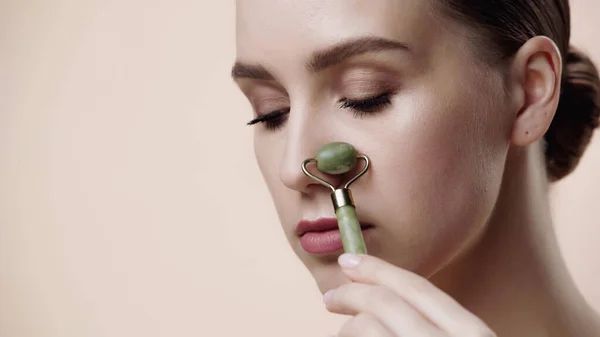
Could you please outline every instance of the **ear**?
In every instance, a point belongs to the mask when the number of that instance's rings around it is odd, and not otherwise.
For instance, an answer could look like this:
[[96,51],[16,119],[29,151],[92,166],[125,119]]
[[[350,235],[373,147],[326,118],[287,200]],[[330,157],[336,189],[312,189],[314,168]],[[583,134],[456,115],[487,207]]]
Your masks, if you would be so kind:
[[512,92],[518,107],[518,113],[514,121],[511,138],[511,142],[517,146],[526,146],[537,141],[542,138],[550,126],[557,108],[561,92],[560,88],[562,72],[562,60],[559,49],[551,39],[543,36],[539,36],[531,39],[521,47],[514,58],[511,68],[511,73],[514,79]]

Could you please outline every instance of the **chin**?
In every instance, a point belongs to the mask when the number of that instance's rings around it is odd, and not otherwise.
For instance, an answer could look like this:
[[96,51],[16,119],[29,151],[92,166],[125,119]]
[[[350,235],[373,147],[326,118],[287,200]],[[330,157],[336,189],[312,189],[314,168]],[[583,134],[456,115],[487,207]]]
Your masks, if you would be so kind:
[[341,270],[337,263],[337,259],[334,259],[333,263],[313,262],[309,264],[305,263],[315,282],[320,292],[324,293],[329,290],[336,288],[343,284],[350,283],[351,281],[345,275]]
[[344,284],[352,282],[342,272],[339,267],[335,268],[333,266],[329,267],[323,268],[321,270],[313,272],[313,277],[320,291],[323,295],[327,291],[338,287]]

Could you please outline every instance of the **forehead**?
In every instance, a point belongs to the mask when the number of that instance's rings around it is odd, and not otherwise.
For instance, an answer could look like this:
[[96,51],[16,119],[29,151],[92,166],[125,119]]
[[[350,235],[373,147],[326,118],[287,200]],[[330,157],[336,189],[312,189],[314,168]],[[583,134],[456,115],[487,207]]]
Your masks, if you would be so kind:
[[361,36],[375,36],[398,40],[418,48],[423,45],[423,41],[430,41],[438,25],[430,0],[257,0],[238,0],[236,8],[236,42],[238,59],[245,62],[258,62],[264,64],[266,60],[294,60],[307,57],[316,50],[325,48],[340,41]]

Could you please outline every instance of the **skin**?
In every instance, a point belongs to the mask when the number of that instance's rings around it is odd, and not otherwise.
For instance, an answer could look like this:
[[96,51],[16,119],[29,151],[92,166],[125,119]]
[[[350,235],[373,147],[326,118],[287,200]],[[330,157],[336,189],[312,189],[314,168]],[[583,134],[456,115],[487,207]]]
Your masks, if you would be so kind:
[[[544,171],[541,140],[551,122],[560,97],[561,56],[553,42],[541,36],[529,40],[508,63],[493,65],[479,56],[468,29],[444,17],[431,0],[337,0],[333,1],[237,0],[237,62],[267,70],[272,78],[255,79],[243,72],[234,72],[235,81],[249,100],[256,117],[287,107],[291,111],[275,131],[257,123],[254,137],[256,157],[290,245],[313,276],[329,311],[350,315],[348,323],[338,332],[338,336],[595,336],[600,329],[598,319],[577,290],[562,260],[552,227],[547,196],[548,182]],[[309,254],[302,249],[295,231],[298,221],[334,217],[329,190],[306,177],[299,168],[303,160],[313,156],[320,146],[335,141],[349,142],[372,159],[372,169],[351,186],[360,220],[375,225],[366,238],[370,256],[351,256],[336,254]],[[306,69],[315,53],[326,51],[341,43],[367,37],[377,37],[404,43],[408,48],[384,48],[354,56],[322,70]],[[391,104],[371,114],[356,116],[351,109],[339,105],[342,98],[361,99],[392,91]],[[326,178],[336,185],[345,177],[330,176]],[[356,267],[343,267],[344,262],[360,260]]]

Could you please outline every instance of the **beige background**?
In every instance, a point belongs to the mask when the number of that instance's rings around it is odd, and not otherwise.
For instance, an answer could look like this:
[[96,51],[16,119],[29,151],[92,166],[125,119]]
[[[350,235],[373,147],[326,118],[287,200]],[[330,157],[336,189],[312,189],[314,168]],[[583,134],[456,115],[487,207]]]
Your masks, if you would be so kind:
[[[0,337],[212,336],[324,336],[335,331],[344,318],[327,314],[311,278],[294,256],[282,234],[268,194],[254,162],[250,129],[243,124],[251,117],[250,108],[227,76],[234,57],[234,6],[232,1],[173,0],[0,0]],[[578,171],[555,188],[557,226],[566,259],[579,285],[595,307],[600,309],[600,289],[596,285],[600,276],[598,201],[600,197],[600,140],[598,136]],[[600,45],[595,43],[599,29],[600,3],[596,0],[574,0],[574,42],[600,57]]]

